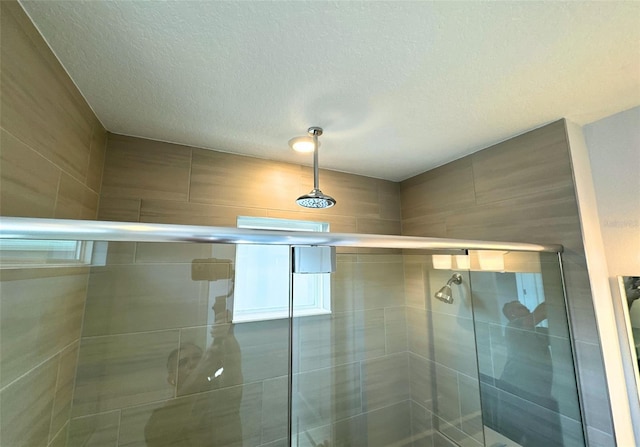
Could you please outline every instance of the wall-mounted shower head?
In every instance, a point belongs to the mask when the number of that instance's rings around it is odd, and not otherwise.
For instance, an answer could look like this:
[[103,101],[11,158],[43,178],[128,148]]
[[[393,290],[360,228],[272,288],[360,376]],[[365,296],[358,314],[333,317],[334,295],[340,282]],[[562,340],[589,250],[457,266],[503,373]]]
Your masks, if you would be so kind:
[[436,298],[448,304],[452,304],[453,302],[452,291],[450,286],[453,283],[458,285],[462,283],[462,276],[458,273],[454,273],[452,277],[447,281],[446,285],[441,288],[435,295],[435,299]]

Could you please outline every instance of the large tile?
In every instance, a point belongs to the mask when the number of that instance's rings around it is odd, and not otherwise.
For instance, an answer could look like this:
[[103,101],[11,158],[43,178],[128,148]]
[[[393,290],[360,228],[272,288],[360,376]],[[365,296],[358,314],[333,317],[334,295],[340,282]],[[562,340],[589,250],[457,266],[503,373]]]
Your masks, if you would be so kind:
[[575,345],[578,367],[580,372],[579,377],[580,384],[582,391],[584,414],[585,421],[588,426],[605,433],[613,433],[613,426],[610,411],[602,411],[609,408],[610,402],[606,383],[606,379],[601,352],[599,346],[576,341]]
[[402,218],[401,217],[400,183],[383,180],[377,180],[378,189],[379,211],[380,218],[384,219],[399,220]]
[[384,309],[372,309],[372,310],[348,312],[335,312],[331,315],[322,316],[297,318],[294,324],[294,356],[299,362],[298,366],[300,371],[307,371],[385,355],[385,340]]
[[[292,349],[294,372],[301,372],[330,367],[333,363],[334,342],[332,336],[334,327],[349,337],[348,329],[353,322],[352,312],[329,315],[323,315],[295,318],[293,322]],[[340,345],[340,350],[345,353],[343,357],[348,361],[347,352],[355,353],[355,349],[349,350],[354,341],[352,336],[347,340],[336,340]]]
[[433,411],[435,407],[433,400],[436,388],[435,375],[435,363],[417,355],[413,354],[409,354],[409,370],[410,392],[411,400],[427,410]]
[[[0,365],[1,385],[4,386],[29,370],[58,352],[75,340],[79,339],[86,293],[87,275],[74,270],[58,269],[61,276],[44,277],[1,282],[2,294],[0,301],[0,340],[2,351],[2,361]],[[71,274],[64,277],[65,271]]]
[[244,379],[246,383],[287,375],[289,363],[289,321],[285,319],[254,322],[235,324],[234,332],[242,353],[242,367]]
[[100,241],[93,244],[93,259],[98,269],[91,269],[100,272],[100,267],[104,265],[116,265],[120,264],[129,265],[134,263],[135,254],[137,246],[137,243],[133,242],[104,242]]
[[355,273],[356,265],[349,254],[339,254],[337,260],[337,266],[336,270],[331,276],[331,296],[332,310],[337,312],[352,311],[356,309],[356,302],[361,308],[360,298],[356,296],[356,282],[354,277]]
[[304,211],[304,208],[299,207],[299,210],[295,211],[291,211],[275,210],[271,209],[267,210],[267,217],[274,218],[295,220],[314,221],[329,222],[329,231],[333,233],[356,233],[356,222],[357,218],[352,216],[330,215],[322,215],[320,218],[315,211],[316,210]]
[[357,218],[357,227],[356,232],[360,234],[377,234],[396,235],[400,235],[401,231],[401,225],[400,220],[389,220],[369,218]]
[[522,444],[525,439],[532,445],[561,446],[583,446],[584,442],[581,425],[575,421],[564,418],[558,413],[504,391],[498,391],[498,424],[495,430],[505,436],[514,441]]
[[412,399],[411,404],[411,430],[412,440],[411,447],[433,447],[433,425],[432,421],[433,417],[431,412],[416,403]]
[[118,436],[120,424],[120,410],[71,419],[69,430],[68,447],[118,447]]
[[452,212],[447,210],[448,211],[429,212],[429,214],[419,215],[415,217],[407,218],[403,218],[402,223],[402,236],[413,236],[434,237],[447,238],[447,218]]
[[403,265],[399,256],[397,262],[358,262],[355,267],[353,282],[355,282],[354,293],[354,309],[358,310],[399,306],[405,305],[404,290],[404,278]]
[[435,403],[434,412],[439,418],[459,428],[461,424],[460,403],[460,397],[458,383],[458,375],[455,371],[440,365],[436,365],[435,376],[435,380],[436,384],[435,389],[437,395]]
[[66,425],[68,424],[70,419],[73,391],[75,382],[77,363],[79,347],[79,343],[76,342],[59,354],[59,366],[58,368],[54,404],[52,414],[50,432],[49,436],[50,440]]
[[563,254],[563,272],[567,287],[567,296],[572,333],[574,340],[591,344],[598,344],[600,343],[592,297],[588,272],[586,268],[585,259],[573,260],[568,260],[566,254]]
[[385,337],[385,350],[386,354],[390,354],[398,352],[403,352],[408,350],[408,340],[407,317],[406,315],[407,309],[404,305],[400,307],[392,308],[386,308],[384,311]]
[[392,404],[404,401],[410,399],[409,370],[408,355],[405,353],[400,353],[387,356],[362,362],[363,406],[363,411],[371,411]]
[[320,445],[332,445],[331,442],[333,435],[333,426],[331,425],[322,426],[308,429],[301,427],[293,436],[296,447],[316,447]]
[[145,447],[149,445],[173,445],[218,445],[232,447],[260,444],[260,410],[262,406],[262,384],[251,384],[216,390],[171,400],[158,404],[136,407],[123,410],[118,447]]
[[[203,262],[207,264],[224,263],[229,266],[235,262],[235,245],[230,244],[180,243],[138,243],[136,247],[135,258],[136,263],[158,264],[159,263],[182,263],[192,264],[194,261]],[[223,250],[228,253],[222,258],[216,253]],[[227,273],[228,275],[232,272],[228,269]]]
[[[492,367],[493,375],[490,377],[497,378],[501,378],[507,359],[508,352],[507,351],[507,344],[505,336],[505,328],[503,325],[491,324],[488,329],[489,331]],[[486,371],[480,370],[481,374],[488,375]]]
[[[320,175],[323,192],[335,198],[337,202],[334,207],[317,211],[319,215],[341,215],[356,216],[360,218],[368,217],[379,218],[381,213],[377,184],[377,179],[334,171],[320,169]],[[303,193],[310,191],[313,185],[313,170],[309,167],[303,167],[300,175]]]
[[111,265],[106,267],[93,269],[90,277],[83,331],[83,335],[88,336],[136,332],[192,326],[206,324],[207,311],[208,281],[192,281],[192,269],[190,264],[150,264],[146,265]]
[[65,219],[86,219],[95,220],[97,215],[98,205],[98,194],[74,178],[63,172],[61,176],[58,192],[58,196],[54,213],[54,218]]
[[404,268],[404,277],[405,297],[407,306],[415,308],[425,309],[426,300],[429,299],[425,285],[425,280],[424,273],[425,267],[422,262],[411,262],[405,261]]
[[408,343],[410,352],[421,356],[428,359],[435,359],[435,353],[433,329],[433,323],[431,320],[431,313],[421,309],[417,309],[407,306]]
[[573,187],[572,176],[564,119],[513,138],[471,155],[473,162],[474,185],[478,204],[484,204],[556,188]]
[[83,181],[86,177],[90,143],[95,116],[53,53],[17,2],[2,2],[2,36],[1,57],[2,61],[1,82],[1,127],[73,177]]
[[402,402],[382,408],[372,412],[366,413],[367,433],[367,446],[372,447],[385,447],[393,445],[410,445],[412,437],[411,432],[410,402],[407,400]]
[[490,329],[490,325],[486,323],[475,321],[476,346],[478,361],[478,370],[480,374],[495,378],[496,374],[494,369],[494,365],[492,351],[492,342]]
[[[458,445],[445,436],[440,433],[436,432],[433,437],[433,447],[459,447]],[[452,428],[455,430],[455,427]]]
[[340,447],[362,446],[366,446],[368,441],[367,426],[367,414],[359,414],[359,415],[341,420],[336,422],[333,427],[333,446]]
[[98,216],[98,220],[107,221],[130,222],[138,222],[140,218],[141,199],[129,199],[113,198],[101,196],[99,204]]
[[[240,204],[247,207],[266,208],[285,210],[295,210],[299,207],[295,202],[296,197],[307,192],[302,186],[300,180],[301,167],[297,165],[275,162],[257,158],[242,156],[202,149],[194,149],[189,200],[194,203],[217,205],[236,206]],[[269,186],[269,194],[264,193],[265,185]]]
[[[118,435],[118,447],[146,447],[147,445],[145,438],[145,428],[151,417],[152,413],[156,410],[165,407],[169,401],[159,402],[151,404],[132,407],[121,410],[121,414]],[[183,415],[187,413],[189,407],[185,404]],[[176,421],[167,421],[167,425],[172,423],[176,424]],[[181,402],[190,402],[184,400]]]
[[553,369],[553,381],[552,394],[556,399],[559,406],[558,411],[563,415],[578,421],[581,421],[581,416],[577,383],[577,379],[574,366],[574,359],[571,345],[568,339],[550,336],[549,339],[550,349],[552,353]]
[[53,439],[50,442],[47,447],[67,447],[68,432],[70,423],[67,423],[58,433],[54,435]]
[[473,271],[469,273],[470,279],[469,279],[473,292],[471,296],[473,303],[473,317],[476,321],[486,323],[492,323],[504,325],[507,321],[502,312],[503,305],[516,299],[518,295],[515,277],[515,275],[507,273],[483,272],[477,272]]
[[178,345],[178,330],[170,331],[83,338],[80,349],[72,414],[78,416],[152,402],[172,397],[175,391],[167,382],[167,357]]
[[9,447],[22,447],[45,446],[48,440],[52,410],[54,402],[59,357],[54,357],[31,371],[0,392],[0,400],[2,404],[0,408],[0,444]]
[[434,447],[448,447],[452,446],[461,447],[483,447],[485,444],[468,435],[455,426],[450,424],[446,421],[441,419],[436,419],[437,428],[437,432],[434,436]]
[[433,214],[435,212],[453,209],[463,209],[475,204],[475,196],[472,163],[468,156],[406,180],[401,183],[402,215],[403,219],[409,219],[414,217]]
[[103,197],[113,197],[131,199],[158,199],[187,201],[189,192],[189,179],[191,163],[191,148],[184,146],[132,137],[109,134],[104,168],[102,189],[101,193]]
[[[200,374],[205,373],[203,377],[209,380],[214,372],[220,372],[215,381],[215,388],[224,388],[239,385],[245,383],[243,370],[246,357],[242,351],[242,347],[235,336],[235,325],[221,322],[214,325],[195,328],[188,328],[180,330],[180,344],[192,343],[202,350],[202,364],[198,365],[200,369]],[[178,389],[176,393],[180,396],[194,391]],[[178,382],[182,378],[180,368],[177,375]],[[188,370],[186,377],[190,376],[193,372]],[[206,382],[206,389],[210,389],[210,384]]]
[[141,204],[140,217],[140,222],[192,225],[200,225],[234,227],[237,225],[237,216],[245,216],[266,217],[266,210],[257,208],[250,208],[235,206],[223,206],[194,203],[190,203],[168,200],[158,200],[144,199]]
[[290,447],[289,439],[287,438],[282,438],[274,441],[261,444],[259,447]]
[[459,373],[458,378],[459,395],[460,399],[461,423],[460,427],[463,432],[473,438],[481,444],[484,444],[483,427],[479,383],[477,379],[471,378]]
[[451,214],[447,217],[447,236],[453,238],[504,241],[532,243],[551,243],[562,244],[566,247],[570,247],[580,227],[577,211],[575,196],[571,187],[567,186],[563,188],[546,190],[522,196],[507,199],[487,205],[476,205],[461,209],[452,210]]
[[361,377],[358,363],[297,374],[293,378],[293,412],[292,417],[305,429],[323,426],[339,420],[351,417],[360,413],[362,409],[362,400]]
[[262,420],[262,442],[265,443],[274,441],[287,437],[288,427],[288,411],[289,407],[288,402],[288,385],[289,383],[288,376],[285,376],[263,381]]
[[475,337],[473,321],[470,319],[442,314],[434,313],[431,314],[434,327],[433,331],[435,350],[435,355],[434,359],[437,363],[441,364],[472,377],[477,377],[477,363]]
[[607,447],[616,446],[614,437],[612,433],[606,433],[590,427],[587,429],[588,445],[594,447]]
[[53,218],[54,210],[61,171],[52,163],[2,129],[0,133],[0,163],[2,167],[0,181],[0,206],[1,214],[6,216]]
[[100,193],[102,181],[107,141],[107,133],[101,123],[96,119],[94,123],[92,136],[90,146],[90,151],[89,162],[86,181],[86,185],[97,193]]

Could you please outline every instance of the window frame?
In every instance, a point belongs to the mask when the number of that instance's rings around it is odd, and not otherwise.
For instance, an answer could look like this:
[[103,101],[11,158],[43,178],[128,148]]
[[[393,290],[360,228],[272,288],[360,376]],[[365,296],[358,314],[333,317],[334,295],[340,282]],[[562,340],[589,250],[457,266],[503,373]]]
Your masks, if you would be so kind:
[[[263,248],[273,248],[286,250],[287,271],[280,272],[288,278],[291,273],[291,251],[289,246],[251,245],[236,245],[234,284],[234,299],[232,313],[232,322],[237,323],[288,318],[290,314],[289,305],[289,293],[285,294],[287,298],[280,306],[260,307],[248,305],[243,296],[249,288],[238,287],[238,278],[246,276],[241,265],[241,260],[248,252],[257,251]],[[299,306],[295,306],[293,310],[293,317],[331,314],[331,289],[330,274],[293,274],[293,292],[295,296],[303,286],[306,290],[305,296],[308,302]],[[276,231],[298,231],[329,232],[329,223],[325,222],[242,216],[238,216],[237,221],[238,228],[246,228]],[[287,292],[289,287],[289,281],[287,281]],[[294,303],[298,300],[294,296]],[[313,301],[307,299],[312,296]],[[284,252],[279,254],[284,257]]]

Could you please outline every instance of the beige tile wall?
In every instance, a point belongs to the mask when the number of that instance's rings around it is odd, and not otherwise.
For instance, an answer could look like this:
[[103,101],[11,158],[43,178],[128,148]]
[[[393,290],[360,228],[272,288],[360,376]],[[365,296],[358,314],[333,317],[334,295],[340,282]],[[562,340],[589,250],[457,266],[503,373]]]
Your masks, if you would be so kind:
[[[106,144],[106,132],[57,60],[17,2],[9,0],[0,2],[1,37],[0,56],[0,181],[0,216],[84,219],[96,219]],[[0,273],[0,315],[1,345],[0,398],[2,405],[0,424],[0,444],[10,446],[65,446],[66,442],[88,274],[88,270],[66,269],[39,269],[30,271],[4,270]]]
[[[186,340],[205,348],[211,327],[209,288],[217,286],[207,281],[193,281],[190,262],[199,258],[235,259],[233,247],[226,245],[109,243],[106,266],[92,268],[79,359],[70,430],[70,445],[99,445],[144,446],[144,429],[152,411],[170,401],[188,406],[188,401],[175,398],[176,390],[167,383],[166,355]],[[330,315],[296,318],[293,325],[294,353],[294,386],[293,405],[296,428],[306,443],[306,431],[318,441],[330,439],[342,446],[364,424],[379,420],[382,413],[392,417],[392,409],[399,404],[402,414],[409,412],[409,364],[405,310],[403,258],[401,254],[341,254],[332,281],[332,299],[334,312]],[[265,445],[283,440],[287,436],[289,325],[287,319],[235,324],[234,330],[242,357],[243,395],[241,410],[243,445]],[[382,435],[372,428],[364,431],[383,438],[400,440],[410,436],[409,418],[404,418]],[[224,400],[215,391],[210,398]],[[379,441],[371,437],[372,446]]]
[[294,203],[297,197],[308,192],[313,186],[312,168],[290,164],[113,134],[109,133],[99,213],[99,219],[197,225],[236,226],[236,219],[239,215],[326,221],[330,223],[332,232],[344,232],[400,234],[399,184],[392,182],[331,171],[321,170],[321,184],[324,191],[337,199],[337,205],[327,210],[307,210]]
[[[401,182],[402,214],[402,235],[559,244],[564,245],[563,261],[571,323],[580,373],[580,387],[583,393],[587,427],[601,439],[607,439],[613,444],[610,412],[601,410],[609,405],[586,265],[582,243],[581,229],[573,183],[572,172],[564,121],[560,120],[430,171]],[[425,349],[419,343],[414,349]],[[410,294],[407,302],[412,303]]]
[[0,129],[2,141],[0,183],[0,214],[4,216],[91,219],[96,218],[106,143],[106,132],[66,73],[17,2],[2,1],[1,85],[1,108]]

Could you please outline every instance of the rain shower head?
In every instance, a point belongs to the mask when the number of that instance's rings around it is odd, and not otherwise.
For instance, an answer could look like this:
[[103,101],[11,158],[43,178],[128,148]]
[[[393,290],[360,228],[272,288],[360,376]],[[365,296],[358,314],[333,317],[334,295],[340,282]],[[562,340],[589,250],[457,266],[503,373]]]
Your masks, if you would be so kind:
[[328,208],[333,206],[337,202],[333,198],[329,196],[324,194],[321,190],[317,189],[313,189],[310,193],[300,196],[296,201],[298,205],[308,208]]
[[[337,203],[335,199],[323,193],[319,188],[318,148],[319,148],[318,136],[322,135],[323,129],[319,127],[310,127],[307,132],[312,138],[314,149],[314,188],[310,193],[300,196],[296,201],[298,205],[308,208],[328,208],[333,206]],[[295,142],[295,138],[289,141],[293,148],[293,145],[291,142]]]
[[435,299],[436,298],[448,304],[452,304],[453,302],[452,291],[450,286],[452,283],[460,285],[462,281],[462,276],[458,273],[454,273],[452,277],[447,281],[446,285],[441,288],[435,295]]

